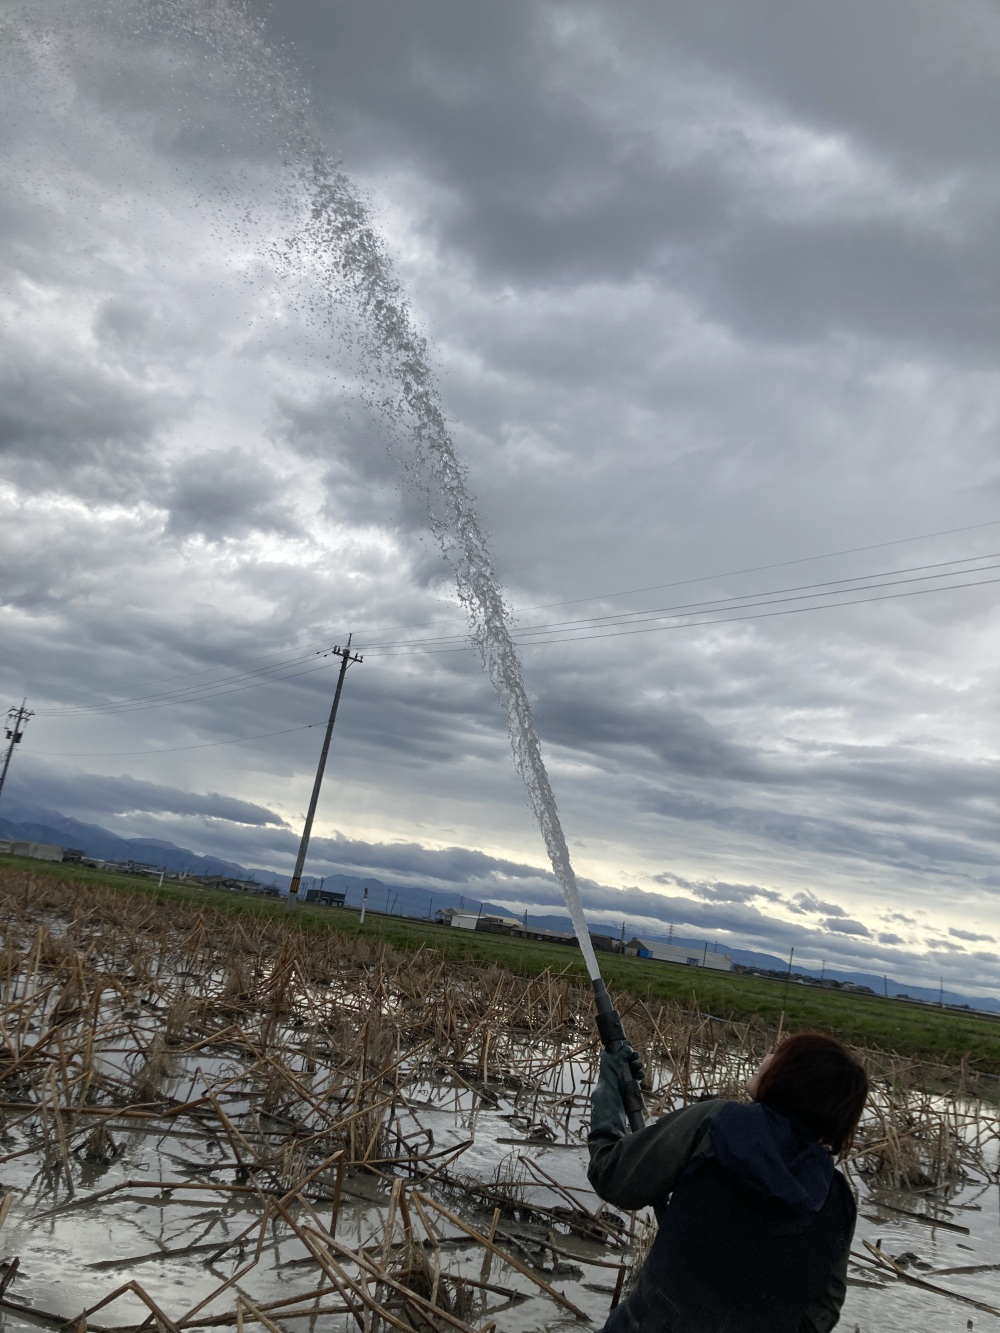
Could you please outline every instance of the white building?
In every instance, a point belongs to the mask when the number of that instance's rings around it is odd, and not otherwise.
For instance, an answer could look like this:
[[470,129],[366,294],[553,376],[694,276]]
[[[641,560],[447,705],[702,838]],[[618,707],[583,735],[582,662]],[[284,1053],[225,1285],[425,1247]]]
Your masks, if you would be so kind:
[[489,931],[496,933],[506,933],[521,929],[521,921],[516,918],[485,912],[449,908],[435,913],[438,923],[462,929]]
[[0,840],[0,854],[7,854],[48,861],[62,862],[64,849],[60,846],[29,841],[5,840]]
[[633,956],[694,967],[701,967],[730,972],[733,966],[732,958],[728,955],[712,951],[707,944],[700,948],[696,946],[689,947],[644,940],[635,937],[626,945],[625,953]]

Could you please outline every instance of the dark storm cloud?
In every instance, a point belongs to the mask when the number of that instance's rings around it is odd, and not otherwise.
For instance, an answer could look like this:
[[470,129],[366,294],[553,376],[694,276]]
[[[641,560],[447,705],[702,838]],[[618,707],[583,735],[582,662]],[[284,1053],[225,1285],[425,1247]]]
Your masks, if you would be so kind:
[[822,790],[822,775],[814,789],[808,765],[803,767],[781,787],[813,790],[815,796],[798,810],[777,804],[773,795],[768,801],[751,801],[751,790],[739,791],[721,787],[715,796],[709,782],[697,795],[682,787],[646,789],[638,797],[645,809],[664,818],[739,830],[743,835],[779,846],[809,848],[813,852],[889,866],[916,875],[940,875],[950,866],[960,875],[974,875],[987,885],[1000,883],[993,872],[995,832],[984,829],[974,841],[957,832],[947,815],[949,803],[943,784],[937,809],[931,791],[928,795],[925,824],[914,826],[910,804],[902,799],[893,804],[886,800],[876,809],[849,809],[834,802],[831,814],[816,815],[810,807],[817,804],[830,809],[830,804],[814,799]]
[[9,330],[0,343],[0,454],[8,458],[12,475],[32,489],[49,486],[62,489],[72,477],[75,490],[82,485],[112,497],[120,493],[123,484],[134,493],[133,475],[148,470],[141,457],[167,407],[163,396],[150,394],[123,373],[76,348],[56,345],[25,345]]
[[286,485],[272,469],[236,451],[217,454],[203,454],[177,465],[169,479],[162,502],[169,513],[167,534],[181,537],[200,536],[211,542],[259,531],[293,535],[300,530],[291,510],[282,500]]
[[720,883],[721,884],[697,886],[694,891],[697,896],[708,901],[721,902],[747,902],[759,897],[778,899],[779,895],[773,893],[755,886],[736,885]]
[[870,930],[862,923],[856,920],[832,917],[824,920],[820,923],[826,930],[839,934],[869,938],[871,934]]
[[768,97],[798,110],[803,119],[834,131],[848,130],[911,172],[950,168],[967,157],[980,162],[998,157],[997,139],[989,133],[990,110],[998,105],[997,87],[990,76],[994,66],[997,35],[997,10],[983,0],[967,0],[945,11],[932,0],[882,0],[877,4],[848,0],[834,8],[804,6],[790,10],[779,0],[759,0],[751,7],[733,3],[708,9],[646,1],[631,8],[638,25],[653,24],[658,14],[669,13],[669,31],[694,54],[727,71],[732,79],[767,92]]
[[[511,3],[483,10],[448,1],[410,4],[394,0],[324,9],[296,0],[268,12],[274,31],[298,43],[332,127],[351,158],[419,167],[440,193],[425,225],[444,252],[463,252],[501,281],[552,283],[653,271],[727,322],[754,335],[799,342],[851,331],[978,358],[997,341],[998,269],[991,242],[996,206],[982,169],[998,152],[983,130],[997,102],[989,60],[978,49],[980,32],[995,31],[995,19],[984,5],[966,5],[963,23],[946,23],[925,4],[915,26],[893,0],[830,17],[811,10],[789,25],[783,6],[725,4],[709,18],[678,4],[638,5],[612,15],[603,6]],[[822,197],[822,208],[797,206],[811,183]]]
[[629,272],[663,245],[664,232],[694,239],[718,204],[718,185],[711,172],[696,165],[664,179],[639,152],[620,153],[612,130],[595,124],[583,103],[550,87],[547,73],[554,52],[549,27],[552,9],[523,3],[476,9],[455,2],[412,5],[380,0],[363,8],[340,6],[320,16],[302,3],[267,12],[274,29],[299,44],[313,66],[317,91],[333,110],[335,129],[356,148],[377,158],[419,156],[451,200],[443,213],[442,245],[472,253],[499,272],[543,277],[579,275],[596,264],[604,271]]
[[1000,333],[1000,268],[985,261],[980,247],[957,251],[943,236],[909,236],[901,226],[875,225],[868,220],[838,227],[816,221],[809,226],[781,224],[745,229],[729,243],[718,267],[704,276],[713,311],[747,334],[791,341],[863,331],[867,337],[890,338],[917,353],[927,347],[962,360],[983,358],[986,365],[994,358]]
[[624,754],[626,764],[634,762],[637,750],[646,750],[657,761],[684,775],[710,775],[740,781],[762,781],[765,775],[757,756],[725,737],[704,715],[663,700],[619,704],[605,700],[595,701],[592,696],[575,699],[562,695],[544,697],[536,710],[539,726],[551,743],[584,748],[613,757]]
[[[922,871],[936,864],[967,864],[970,869],[987,866],[995,853],[968,842],[967,834],[993,845],[999,808],[992,789],[991,766],[923,756],[919,765],[887,748],[807,756],[792,761],[736,744],[705,714],[658,698],[624,704],[571,693],[556,687],[544,694],[536,713],[545,741],[600,757],[628,774],[651,773],[654,760],[658,791],[644,796],[649,808],[668,816],[730,825],[779,843],[793,843]],[[836,915],[845,909],[801,895],[793,901],[796,907]],[[674,777],[704,779],[697,796],[686,785],[667,792]],[[816,795],[829,792],[826,815],[816,813]],[[922,812],[923,827],[900,827],[901,820],[909,825],[917,808]],[[778,790],[789,793],[781,809],[771,804]],[[804,808],[795,808],[803,788],[812,793]]]
[[372,844],[355,839],[340,837],[334,839],[317,839],[314,845],[315,853],[331,863],[398,876],[431,878],[440,885],[460,885],[525,881],[535,882],[549,877],[536,868],[489,856],[481,852],[461,847],[430,849],[416,843]]
[[817,914],[826,914],[830,916],[846,916],[844,910],[837,905],[819,900],[812,894],[805,892],[798,892],[794,897],[793,901],[796,907],[802,911]]
[[[332,523],[384,525],[414,533],[427,531],[427,506],[425,494],[414,485],[401,484],[400,461],[394,454],[377,415],[347,395],[300,402],[280,399],[272,428],[275,435],[307,456],[322,460],[326,466],[323,481],[325,497],[324,516]],[[441,559],[430,553],[439,574],[443,567]]]
[[75,809],[91,815],[112,816],[146,812],[156,815],[193,815],[245,825],[285,827],[285,822],[280,816],[260,805],[216,793],[200,793],[178,789],[125,775],[114,777],[91,773],[71,776],[60,773],[29,759],[18,772],[17,797],[29,803],[55,805],[60,809]]

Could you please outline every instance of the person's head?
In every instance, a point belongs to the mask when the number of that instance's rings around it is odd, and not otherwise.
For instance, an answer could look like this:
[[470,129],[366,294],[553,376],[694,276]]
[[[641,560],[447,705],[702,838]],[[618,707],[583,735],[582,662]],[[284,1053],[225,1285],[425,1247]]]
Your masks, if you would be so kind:
[[816,1032],[802,1032],[789,1037],[765,1059],[757,1073],[747,1086],[752,1099],[800,1122],[837,1156],[850,1146],[868,1094],[868,1078],[860,1062],[836,1039]]

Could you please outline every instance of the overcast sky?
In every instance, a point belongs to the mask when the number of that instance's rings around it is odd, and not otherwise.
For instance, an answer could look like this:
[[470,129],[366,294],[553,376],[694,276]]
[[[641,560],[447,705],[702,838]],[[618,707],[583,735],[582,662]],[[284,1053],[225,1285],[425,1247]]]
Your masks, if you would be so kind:
[[296,148],[311,122],[371,208],[423,334],[525,649],[523,667],[568,836],[594,918],[687,934],[922,982],[997,994],[1000,503],[998,452],[1000,11],[978,0],[585,4],[411,0],[283,0],[242,20],[194,0],[0,0],[0,563],[0,693],[36,709],[4,796],[274,870],[290,870],[321,738],[337,661],[315,654],[350,633],[366,660],[349,671],[308,874],[345,870],[551,911],[559,898],[509,756],[500,709],[463,633],[463,620],[405,456],[371,408],[353,314],[329,318],[322,262],[293,243],[308,200],[297,183]]

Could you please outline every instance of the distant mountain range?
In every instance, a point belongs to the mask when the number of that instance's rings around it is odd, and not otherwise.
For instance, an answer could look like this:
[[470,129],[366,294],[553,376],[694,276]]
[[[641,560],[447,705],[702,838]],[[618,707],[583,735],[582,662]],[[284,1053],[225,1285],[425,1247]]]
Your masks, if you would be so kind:
[[[275,884],[287,892],[291,877],[267,870],[251,869],[219,858],[201,855],[158,839],[123,838],[107,830],[52,811],[5,799],[0,817],[0,838],[41,842],[77,848],[97,860],[146,862],[174,872],[256,879],[263,885]],[[346,893],[348,906],[359,906],[367,886],[369,910],[428,919],[438,909],[469,906],[479,910],[480,900],[452,892],[386,883],[372,877],[332,874],[325,877],[324,888]],[[987,1012],[1000,1013],[1000,1001],[990,997],[969,997],[950,991],[904,983],[879,975],[826,969],[826,978],[866,986],[879,994],[904,995],[936,1004],[941,997],[946,1004],[965,1005]],[[722,950],[737,963],[760,971],[787,971],[788,961],[770,954],[725,946]],[[570,932],[573,926],[568,916],[528,914],[529,925],[537,929]],[[705,941],[643,932],[643,938],[653,942],[669,942],[701,952]],[[510,909],[501,904],[483,903],[483,911],[509,915]],[[791,976],[819,977],[815,970],[797,966]],[[595,933],[614,934],[603,922],[592,925]]]

